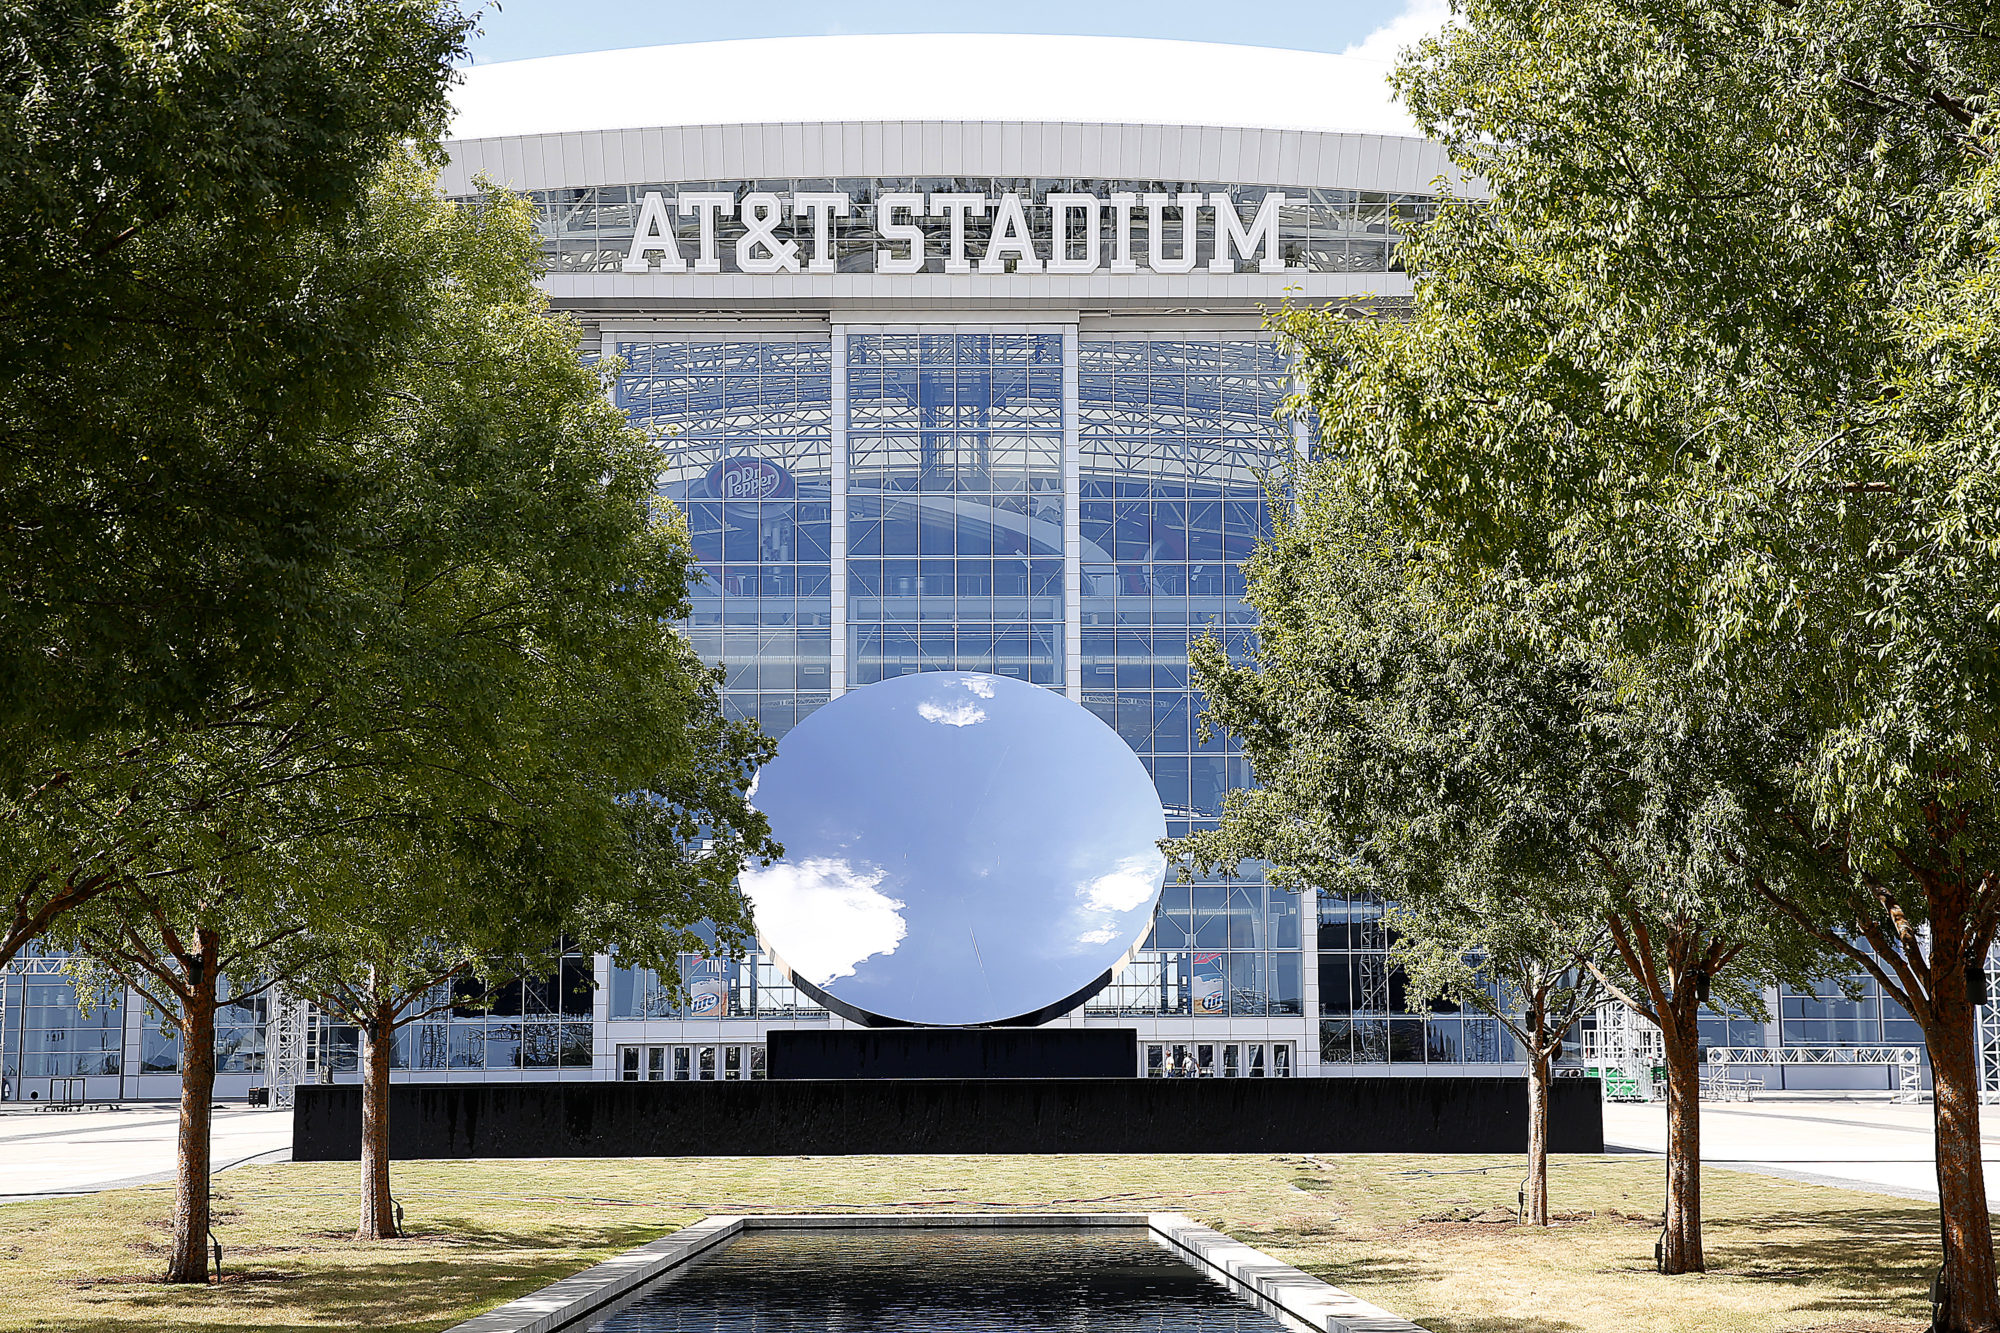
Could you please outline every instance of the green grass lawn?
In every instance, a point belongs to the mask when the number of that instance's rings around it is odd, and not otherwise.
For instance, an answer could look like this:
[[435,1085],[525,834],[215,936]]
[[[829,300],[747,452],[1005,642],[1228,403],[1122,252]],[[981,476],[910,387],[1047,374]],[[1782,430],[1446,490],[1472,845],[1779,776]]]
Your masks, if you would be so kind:
[[217,1235],[225,1248],[226,1281],[203,1289],[157,1285],[172,1194],[162,1186],[0,1207],[0,1329],[136,1333],[142,1330],[437,1330],[708,1213],[773,1211],[1058,1209],[1073,1211],[1182,1211],[1441,1333],[1765,1333],[1918,1333],[1929,1310],[1922,1298],[1937,1252],[1935,1210],[1917,1203],[1717,1170],[1706,1174],[1708,1274],[1665,1279],[1649,1271],[1662,1180],[1659,1163],[1646,1158],[1560,1157],[1553,1173],[1553,1205],[1573,1219],[1546,1233],[1505,1221],[1522,1174],[1518,1158],[1223,1156],[803,1158],[408,1163],[398,1167],[397,1190],[412,1237],[376,1245],[352,1242],[356,1168],[350,1164],[289,1164],[238,1169],[217,1178]]

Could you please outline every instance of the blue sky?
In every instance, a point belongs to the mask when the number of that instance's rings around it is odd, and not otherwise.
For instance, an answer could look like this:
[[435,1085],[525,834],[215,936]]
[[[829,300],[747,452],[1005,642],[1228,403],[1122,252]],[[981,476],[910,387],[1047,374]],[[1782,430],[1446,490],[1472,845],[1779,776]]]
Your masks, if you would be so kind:
[[1409,9],[1432,7],[1421,0],[1359,0],[1271,5],[1219,4],[1214,0],[1138,0],[1134,3],[1079,3],[1075,0],[1013,0],[1005,5],[933,2],[923,5],[870,0],[827,1],[765,0],[696,4],[681,0],[618,0],[597,5],[566,0],[505,0],[487,6],[471,48],[476,64],[669,43],[845,33],[999,32],[1167,38],[1339,52],[1359,43]]

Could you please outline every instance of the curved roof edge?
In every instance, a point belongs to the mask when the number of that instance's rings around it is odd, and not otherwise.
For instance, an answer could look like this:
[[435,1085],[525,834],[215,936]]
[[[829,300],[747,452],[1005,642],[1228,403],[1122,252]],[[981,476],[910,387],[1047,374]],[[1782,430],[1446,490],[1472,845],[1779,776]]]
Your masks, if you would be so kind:
[[866,121],[1037,122],[1243,128],[1415,135],[1415,125],[1391,96],[1388,62],[1352,55],[1140,38],[946,34],[777,38],[646,47],[469,67],[455,92],[451,138],[458,140],[645,128]]
[[684,181],[850,177],[1044,177],[1312,186],[1432,194],[1441,180],[1448,191],[1466,198],[1484,195],[1483,185],[1462,175],[1439,144],[1413,136],[1243,128],[1071,122],[875,121],[712,125],[547,134],[450,142],[441,184],[447,194],[467,194],[482,174],[505,188],[524,190]]

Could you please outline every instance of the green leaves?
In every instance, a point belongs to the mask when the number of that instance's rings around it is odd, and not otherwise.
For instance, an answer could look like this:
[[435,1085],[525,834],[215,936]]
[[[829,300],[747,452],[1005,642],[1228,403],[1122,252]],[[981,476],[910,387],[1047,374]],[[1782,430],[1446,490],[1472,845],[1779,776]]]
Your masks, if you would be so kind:
[[0,785],[19,782],[28,751],[109,725],[179,719],[241,686],[284,682],[313,649],[303,632],[342,613],[323,578],[344,541],[361,482],[353,435],[411,327],[407,293],[423,280],[409,253],[378,245],[362,215],[377,174],[415,142],[431,143],[442,127],[447,79],[467,23],[435,0],[321,3],[41,0],[0,10],[0,528]]
[[1657,7],[1610,0],[1553,8],[1506,0],[1474,0],[1456,25],[1418,50],[1398,77],[1415,113],[1491,191],[1488,200],[1446,210],[1405,247],[1417,280],[1413,319],[1391,324],[1294,311],[1284,323],[1307,356],[1306,395],[1323,423],[1326,457],[1396,532],[1431,551],[1459,587],[1525,578],[1557,634],[1643,658],[1664,651],[1735,707],[1789,719],[1788,799],[1845,846],[1857,869],[1894,878],[1899,847],[1932,840],[1938,862],[1991,856],[2000,689],[2000,483],[1994,326],[1996,123],[1987,107],[2000,73],[2000,44],[1987,6],[1919,1]]

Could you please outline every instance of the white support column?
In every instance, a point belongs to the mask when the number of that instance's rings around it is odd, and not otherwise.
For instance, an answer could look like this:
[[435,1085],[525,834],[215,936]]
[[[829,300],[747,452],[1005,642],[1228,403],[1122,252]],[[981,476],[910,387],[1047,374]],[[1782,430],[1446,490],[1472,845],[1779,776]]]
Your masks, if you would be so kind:
[[1064,652],[1063,675],[1065,694],[1073,701],[1082,703],[1081,636],[1080,433],[1079,408],[1079,338],[1077,326],[1069,325],[1063,333],[1064,386],[1063,391],[1063,452],[1062,459],[1064,567]]
[[837,698],[843,694],[847,683],[847,636],[848,464],[847,325],[834,324],[831,331],[831,402],[830,485],[831,489],[830,558],[831,634],[830,652],[830,695]]
[[616,1049],[609,1024],[612,987],[613,958],[608,954],[597,954],[592,957],[594,987],[592,1001],[593,1059],[589,1077],[597,1082],[617,1080]]
[[[1295,1075],[1302,1077],[1312,1077],[1321,1075],[1319,1034],[1318,925],[1318,893],[1310,890],[1299,893],[1301,937],[1301,988],[1304,1033],[1296,1058]],[[1272,888],[1269,893],[1286,891]]]

